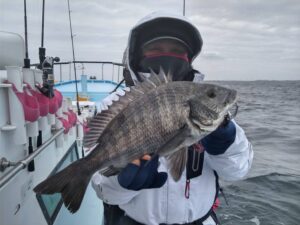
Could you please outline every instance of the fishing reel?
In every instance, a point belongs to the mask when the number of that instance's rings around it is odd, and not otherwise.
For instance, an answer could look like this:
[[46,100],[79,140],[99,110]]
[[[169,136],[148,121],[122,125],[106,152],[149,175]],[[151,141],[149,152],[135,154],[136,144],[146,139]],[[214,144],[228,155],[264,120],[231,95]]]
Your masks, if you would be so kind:
[[49,98],[53,98],[54,96],[54,89],[53,91],[54,83],[54,79],[53,68],[54,62],[59,62],[61,58],[57,57],[45,57],[45,58],[41,65],[41,69],[43,72],[43,83],[42,87],[36,86],[42,94],[48,97]]

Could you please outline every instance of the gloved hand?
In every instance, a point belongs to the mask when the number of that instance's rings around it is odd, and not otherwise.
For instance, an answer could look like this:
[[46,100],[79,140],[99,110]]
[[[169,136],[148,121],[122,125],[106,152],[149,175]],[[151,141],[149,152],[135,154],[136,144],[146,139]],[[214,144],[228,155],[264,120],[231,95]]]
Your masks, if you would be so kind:
[[141,159],[140,164],[141,165],[137,165],[133,163],[129,163],[119,174],[118,177],[118,181],[120,185],[124,188],[137,191],[143,189],[158,188],[162,187],[165,183],[167,179],[168,176],[166,172],[159,172],[157,171],[159,163],[158,160],[158,156],[155,156],[155,157],[148,161],[148,160]]
[[234,142],[236,134],[236,129],[235,125],[232,121],[228,121],[227,123],[220,126],[214,131],[202,139],[201,142],[207,152],[212,155],[219,155],[225,153],[229,146]]

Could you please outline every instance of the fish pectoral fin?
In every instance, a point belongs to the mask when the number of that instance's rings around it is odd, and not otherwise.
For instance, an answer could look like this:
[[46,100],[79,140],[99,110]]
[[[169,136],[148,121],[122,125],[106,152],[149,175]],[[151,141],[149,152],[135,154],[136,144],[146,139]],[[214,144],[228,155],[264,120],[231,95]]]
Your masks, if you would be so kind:
[[179,150],[167,156],[168,166],[170,170],[170,172],[174,180],[177,181],[180,179],[183,172],[186,166],[187,158],[187,147],[184,147]]
[[101,174],[107,177],[113,176],[118,174],[120,171],[120,169],[113,167],[115,166],[112,166],[105,168],[99,172],[101,173]]
[[177,181],[179,180],[185,167],[186,163],[186,147],[182,145],[190,134],[190,129],[188,125],[184,125],[169,141],[158,150],[158,154],[161,156],[167,156],[169,166],[171,174],[174,180]]

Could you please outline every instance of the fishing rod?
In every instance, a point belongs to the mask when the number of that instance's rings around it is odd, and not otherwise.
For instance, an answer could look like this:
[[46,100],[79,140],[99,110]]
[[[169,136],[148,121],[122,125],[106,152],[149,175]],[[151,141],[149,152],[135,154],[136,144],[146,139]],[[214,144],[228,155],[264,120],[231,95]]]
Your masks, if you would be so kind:
[[43,0],[42,9],[42,22],[41,39],[41,47],[39,49],[39,57],[40,63],[38,67],[40,68],[38,69],[42,69],[42,64],[45,59],[46,49],[44,47],[44,21],[45,5],[45,0]]
[[[28,51],[28,43],[27,26],[27,11],[26,0],[24,0],[24,27],[25,45],[25,53],[24,64],[24,68],[30,68],[30,61]],[[28,142],[28,152],[30,156],[33,152],[32,137],[29,137]],[[31,172],[35,170],[35,165],[33,160],[29,163],[27,168],[29,172]]]
[[[43,0],[42,9],[42,21],[41,38],[41,47],[39,49],[39,59],[40,61],[38,66],[36,67],[42,70],[42,65],[45,59],[46,51],[46,49],[44,47],[44,22],[45,4],[45,0]],[[43,144],[42,137],[42,130],[39,130],[39,133],[37,139],[37,148],[41,146]]]
[[[45,59],[46,49],[44,47],[44,20],[45,4],[45,0],[43,0],[42,9],[42,22],[41,39],[41,47],[39,49],[39,59],[40,61],[37,67],[37,68],[42,69],[42,64]],[[42,137],[42,130],[39,130],[38,136],[37,139],[37,148],[41,146],[43,144]]]
[[58,62],[60,61],[59,57],[52,57],[46,56],[46,48],[44,48],[44,32],[45,4],[45,0],[43,0],[42,9],[42,19],[41,40],[41,46],[39,49],[39,59],[40,61],[37,67],[43,71],[43,82],[42,87],[38,86],[35,87],[44,95],[49,98],[53,98],[54,96],[54,79],[53,66],[54,62]]
[[24,64],[24,68],[30,68],[30,60],[28,54],[29,56],[28,51],[28,42],[27,27],[27,13],[26,0],[24,0],[24,24],[25,32],[24,30],[25,34],[25,55]]
[[75,61],[75,55],[74,44],[72,27],[71,18],[71,13],[69,0],[67,0],[68,4],[69,19],[70,29],[71,41],[72,45],[73,61],[74,70],[75,80],[76,96],[77,111],[78,115],[81,115],[81,113],[79,105],[79,99],[77,83],[77,78]]
[[[44,37],[45,9],[45,0],[43,0],[42,7],[42,18],[41,39],[41,47],[39,47],[39,63],[37,66],[37,68],[43,71],[43,78],[42,76],[43,81],[42,86],[36,84],[36,88],[44,95],[49,98],[53,98],[54,96],[54,81],[53,66],[54,62],[58,62],[61,60],[57,57],[46,57],[46,49],[44,46]],[[39,133],[37,139],[37,147],[39,147],[43,144],[42,137],[42,130],[39,130]]]

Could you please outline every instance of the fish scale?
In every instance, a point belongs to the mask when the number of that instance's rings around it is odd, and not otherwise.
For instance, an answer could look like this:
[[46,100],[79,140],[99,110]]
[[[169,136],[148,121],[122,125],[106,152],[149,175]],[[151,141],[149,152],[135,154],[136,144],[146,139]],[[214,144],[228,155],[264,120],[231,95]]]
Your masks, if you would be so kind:
[[[169,138],[167,131],[171,134],[182,126],[184,125],[187,115],[182,113],[183,110],[179,110],[180,107],[175,107],[176,103],[176,96],[173,92],[165,92],[163,89],[161,92],[154,92],[148,95],[142,100],[125,109],[122,115],[128,119],[121,123],[117,120],[122,116],[115,117],[116,121],[110,129],[110,130],[114,130],[115,136],[121,137],[120,138],[117,145],[113,146],[109,143],[111,138],[111,133],[107,132],[101,138],[104,144],[99,144],[98,149],[105,149],[110,148],[110,153],[108,158],[102,157],[96,157],[100,159],[99,164],[106,160],[114,158],[117,156],[122,157],[120,154],[120,150],[124,148],[133,153],[129,159],[136,159],[136,154],[140,154],[140,149],[145,149],[144,153],[152,153],[156,151],[155,147],[160,146],[164,141],[164,140]],[[131,140],[129,147],[126,141],[127,139]],[[121,153],[126,159],[126,151]],[[153,104],[142,104],[145,102],[150,102]],[[166,96],[163,98],[157,98],[157,96]],[[102,150],[97,154],[103,154]],[[154,114],[157,118],[152,118]],[[123,131],[125,126],[126,133]],[[136,126],[137,123],[141,126]],[[170,95],[164,95],[167,93]]]

